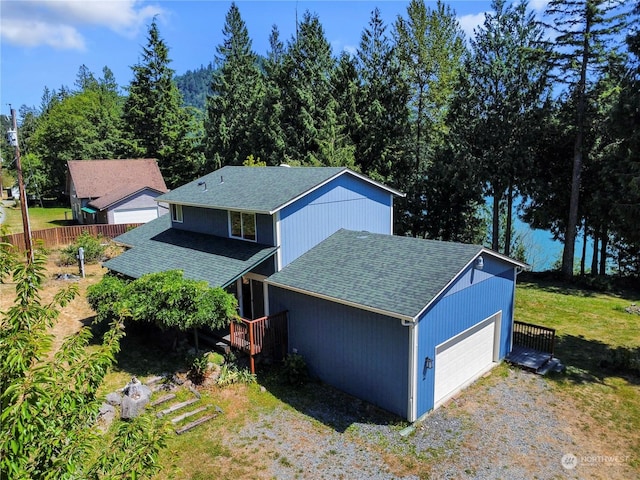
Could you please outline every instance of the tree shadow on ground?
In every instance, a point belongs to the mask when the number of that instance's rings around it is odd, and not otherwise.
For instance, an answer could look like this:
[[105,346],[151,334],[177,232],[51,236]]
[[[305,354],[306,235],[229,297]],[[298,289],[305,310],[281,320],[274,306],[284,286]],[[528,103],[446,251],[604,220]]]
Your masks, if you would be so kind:
[[[115,356],[114,371],[126,372],[141,379],[149,376],[173,374],[177,372],[186,371],[186,351],[181,348],[176,350],[176,333],[172,331],[163,331],[153,324],[148,323],[125,322],[125,335],[120,342],[120,350]],[[89,325],[92,330],[94,344],[101,343],[103,335],[109,327],[106,323],[93,322]]]
[[409,426],[407,422],[398,416],[381,409],[365,401],[350,395],[321,382],[312,380],[302,385],[290,385],[283,377],[281,368],[277,365],[259,366],[257,374],[259,383],[278,399],[303,414],[308,416],[340,433],[344,432],[354,425],[363,424],[386,425],[400,429]]
[[595,383],[605,384],[606,378],[614,376],[624,378],[630,383],[640,386],[640,347],[613,347],[597,340],[587,339],[581,336],[563,335],[556,338],[555,349],[555,356],[566,366],[566,371],[561,375],[551,377],[566,380],[576,384]]

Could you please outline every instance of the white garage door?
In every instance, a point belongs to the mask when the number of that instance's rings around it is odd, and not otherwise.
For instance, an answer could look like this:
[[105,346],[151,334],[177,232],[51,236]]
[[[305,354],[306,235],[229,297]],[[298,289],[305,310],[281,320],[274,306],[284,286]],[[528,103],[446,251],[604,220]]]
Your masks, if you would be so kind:
[[151,207],[153,208],[125,210],[114,210],[114,224],[137,223],[145,223],[158,217],[158,211],[156,207]]
[[435,374],[434,408],[436,407],[476,379],[492,367],[494,359],[496,329],[499,322],[500,314],[498,313],[467,330],[453,337],[436,347]]

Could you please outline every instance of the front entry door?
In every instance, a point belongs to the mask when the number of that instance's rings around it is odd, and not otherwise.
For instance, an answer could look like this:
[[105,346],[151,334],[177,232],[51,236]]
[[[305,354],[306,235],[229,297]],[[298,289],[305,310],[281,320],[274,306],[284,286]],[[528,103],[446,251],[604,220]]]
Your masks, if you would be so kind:
[[263,282],[252,278],[243,277],[242,282],[242,311],[244,318],[254,319],[262,317],[265,315]]

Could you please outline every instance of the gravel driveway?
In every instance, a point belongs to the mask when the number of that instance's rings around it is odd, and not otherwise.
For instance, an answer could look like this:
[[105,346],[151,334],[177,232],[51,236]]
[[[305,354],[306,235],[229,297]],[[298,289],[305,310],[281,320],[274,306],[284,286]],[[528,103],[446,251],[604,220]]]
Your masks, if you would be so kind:
[[323,402],[292,398],[285,399],[294,408],[280,408],[244,426],[236,437],[229,440],[231,448],[250,448],[266,462],[262,478],[291,479],[300,478],[327,479],[342,478],[346,479],[445,478],[509,479],[610,478],[582,468],[563,468],[562,456],[585,447],[572,438],[569,421],[556,406],[556,398],[544,378],[516,369],[501,367],[432,414],[410,436],[399,435],[404,425],[356,399],[331,390],[318,392]]

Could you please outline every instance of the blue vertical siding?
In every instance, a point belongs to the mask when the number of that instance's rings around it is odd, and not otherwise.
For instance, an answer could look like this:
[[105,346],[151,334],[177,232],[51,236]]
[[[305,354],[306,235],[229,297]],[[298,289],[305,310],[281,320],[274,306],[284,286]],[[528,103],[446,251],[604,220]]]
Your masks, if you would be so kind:
[[[224,237],[229,237],[228,214],[227,210],[216,209],[197,207],[183,206],[183,223],[172,222],[173,228]],[[275,238],[273,221],[272,216],[264,214],[256,214],[257,242],[266,245],[275,245]]]
[[228,236],[228,218],[226,210],[221,210],[198,207],[182,206],[183,218],[183,223],[172,222],[173,228],[225,237]]
[[498,260],[485,258],[485,268],[483,272],[475,271],[471,267],[460,275],[457,280],[430,309],[423,314],[419,320],[418,332],[417,373],[417,418],[434,408],[434,387],[435,369],[423,371],[422,366],[425,357],[435,358],[435,349],[437,345],[462,332],[483,320],[501,311],[502,316],[499,346],[499,358],[502,359],[509,352],[512,330],[515,271],[513,266]]
[[374,233],[392,234],[392,194],[350,175],[344,174],[283,209],[280,213],[280,237],[282,266],[283,267],[337,231],[342,228],[359,231],[364,230]]
[[409,328],[402,326],[400,320],[271,286],[269,290],[270,311],[274,312],[287,309],[289,313],[289,351],[296,349],[305,359],[312,375],[339,389],[405,418],[407,414]]

